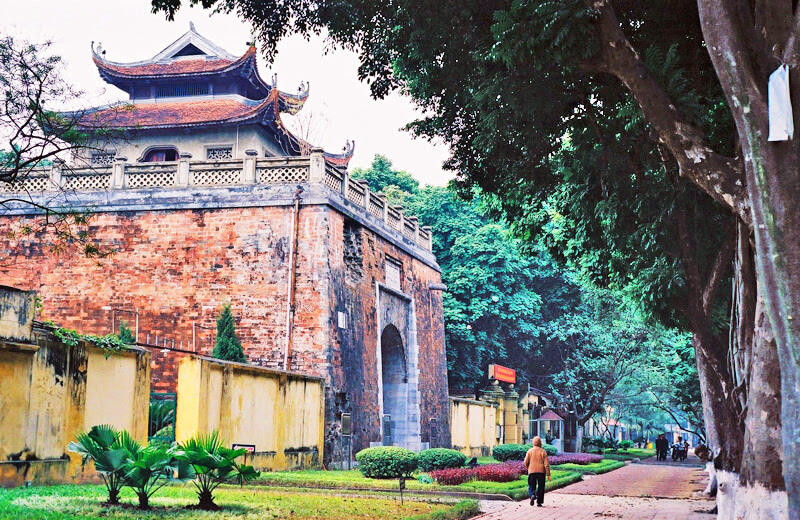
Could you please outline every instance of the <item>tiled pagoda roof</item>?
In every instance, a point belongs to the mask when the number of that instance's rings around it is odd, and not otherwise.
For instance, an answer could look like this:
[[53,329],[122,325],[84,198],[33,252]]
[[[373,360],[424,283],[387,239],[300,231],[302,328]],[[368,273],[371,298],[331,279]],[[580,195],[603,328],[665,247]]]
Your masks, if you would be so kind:
[[[218,126],[227,124],[260,123],[289,144],[288,149],[300,149],[301,140],[290,133],[280,121],[281,113],[296,114],[301,110],[309,95],[308,84],[302,84],[296,95],[277,90],[275,77],[269,85],[258,75],[256,47],[251,44],[242,56],[237,58],[196,32],[194,25],[190,23],[190,30],[149,60],[131,63],[121,63],[107,60],[101,46],[92,44],[93,60],[102,78],[107,82],[129,93],[131,97],[130,103],[87,111],[79,117],[79,125],[88,131],[103,127],[127,130],[138,130]],[[169,85],[173,80],[179,85],[209,83],[214,78],[235,82],[237,94],[216,95],[210,92],[186,97],[150,97],[133,94],[158,86]],[[343,154],[325,154],[329,161],[338,166],[346,166],[352,156],[352,147],[348,145]]]
[[226,59],[203,59],[181,60],[165,63],[154,63],[132,64],[117,63],[104,60],[95,53],[92,57],[102,76],[121,77],[145,79],[162,78],[191,75],[219,73],[233,70],[241,66],[255,55],[255,47],[250,47],[246,53],[238,59],[234,60]]
[[169,102],[125,104],[85,113],[80,119],[80,125],[92,128],[103,126],[119,129],[136,129],[205,126],[217,124],[236,123],[260,120],[270,118],[273,104],[269,98],[258,105],[249,104],[233,99],[211,99],[202,101],[193,100]]

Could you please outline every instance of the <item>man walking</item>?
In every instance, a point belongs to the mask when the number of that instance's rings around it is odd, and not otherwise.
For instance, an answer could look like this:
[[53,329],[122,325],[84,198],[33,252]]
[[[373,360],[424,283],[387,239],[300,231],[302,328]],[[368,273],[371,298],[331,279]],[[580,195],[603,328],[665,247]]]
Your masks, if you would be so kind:
[[545,493],[545,475],[548,481],[551,481],[549,460],[546,452],[542,447],[542,442],[539,436],[533,437],[533,446],[526,454],[524,462],[528,472],[528,478],[530,501],[532,507],[536,498],[537,506],[542,507]]

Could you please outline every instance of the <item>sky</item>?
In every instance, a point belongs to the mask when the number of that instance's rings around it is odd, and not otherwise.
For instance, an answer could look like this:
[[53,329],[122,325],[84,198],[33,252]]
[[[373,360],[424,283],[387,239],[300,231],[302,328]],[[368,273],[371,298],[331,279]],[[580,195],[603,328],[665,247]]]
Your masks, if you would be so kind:
[[[36,42],[53,41],[52,51],[65,59],[64,76],[71,84],[85,93],[85,102],[92,106],[127,99],[126,94],[101,80],[91,59],[90,42],[102,43],[108,60],[120,62],[138,61],[150,58],[189,30],[189,21],[195,23],[196,31],[234,55],[242,55],[250,38],[251,27],[232,15],[214,14],[198,8],[183,7],[171,23],[161,14],[151,14],[149,0],[15,0],[12,8],[3,9],[0,32]],[[371,98],[368,85],[357,80],[358,59],[354,53],[342,50],[328,52],[323,38],[317,37],[308,42],[296,35],[279,42],[276,61],[269,68],[261,56],[259,65],[261,75],[268,83],[273,73],[278,73],[278,89],[294,93],[302,81],[310,82],[310,96],[303,110],[311,112],[314,127],[325,129],[318,141],[327,151],[339,153],[348,139],[355,140],[356,148],[350,167],[367,167],[377,152],[388,156],[396,168],[407,171],[426,184],[443,185],[454,175],[441,167],[448,154],[447,145],[414,138],[401,127],[421,115],[410,100],[395,93],[384,100],[376,101]]]

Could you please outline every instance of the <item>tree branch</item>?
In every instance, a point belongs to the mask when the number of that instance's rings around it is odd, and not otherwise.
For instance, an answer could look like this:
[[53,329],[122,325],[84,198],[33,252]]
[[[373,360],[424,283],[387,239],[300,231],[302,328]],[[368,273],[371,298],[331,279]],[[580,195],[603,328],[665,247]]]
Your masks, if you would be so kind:
[[600,59],[604,64],[603,68],[621,80],[637,102],[649,124],[654,128],[660,143],[664,144],[679,165],[680,174],[693,182],[721,204],[728,208],[746,222],[750,222],[749,200],[746,190],[743,165],[739,160],[727,157],[714,151],[707,145],[704,133],[681,115],[667,94],[648,69],[625,35],[609,0],[585,0],[587,5],[598,13],[597,26],[601,48]]
[[712,269],[705,286],[702,297],[703,301],[703,309],[706,316],[710,316],[711,309],[715,295],[723,276],[733,260],[736,242],[735,233],[727,233],[727,238],[717,255]]

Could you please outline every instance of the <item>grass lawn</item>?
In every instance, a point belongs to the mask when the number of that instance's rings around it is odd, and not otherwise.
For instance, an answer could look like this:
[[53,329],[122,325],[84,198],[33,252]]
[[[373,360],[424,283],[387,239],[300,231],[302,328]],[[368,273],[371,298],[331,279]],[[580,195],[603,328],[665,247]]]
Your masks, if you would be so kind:
[[593,463],[582,465],[571,463],[562,464],[552,467],[561,470],[575,471],[583,473],[596,474],[602,474],[624,466],[625,462],[620,460],[604,459],[597,463]]
[[219,488],[215,495],[217,504],[223,508],[217,512],[203,512],[185,508],[198,502],[193,487],[189,485],[164,486],[151,500],[152,510],[144,512],[130,506],[137,503],[135,496],[128,488],[120,495],[124,506],[105,507],[100,504],[106,500],[105,487],[97,485],[64,485],[23,488],[0,489],[0,520],[30,519],[39,520],[91,520],[101,517],[117,519],[154,520],[164,518],[179,520],[252,520],[271,519],[316,520],[342,518],[350,520],[369,519],[392,520],[408,519],[421,520],[458,520],[470,518],[479,512],[476,501],[464,501],[454,504],[407,501],[402,506],[398,500],[341,496],[293,491],[278,491],[252,486]]
[[[340,471],[304,470],[294,471],[263,473],[257,482],[273,485],[318,488],[324,488],[331,487],[347,489],[390,489],[394,490],[398,488],[398,480],[371,479],[362,476],[358,470]],[[430,484],[424,484],[412,479],[407,480],[406,487],[409,491],[422,490],[504,494],[516,499],[524,498],[527,494],[527,477],[521,477],[519,481],[504,483],[477,481],[470,482],[455,486],[442,486],[434,483]],[[552,473],[552,482],[548,483],[547,489],[555,489],[580,480],[581,476],[579,472],[554,469]]]
[[622,461],[638,459],[639,460],[655,456],[655,450],[641,449],[632,448],[627,450],[620,450],[616,452],[607,451],[602,454],[605,459],[622,460]]

